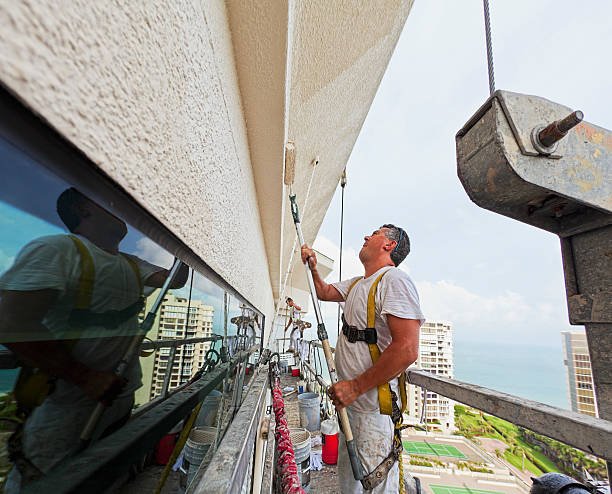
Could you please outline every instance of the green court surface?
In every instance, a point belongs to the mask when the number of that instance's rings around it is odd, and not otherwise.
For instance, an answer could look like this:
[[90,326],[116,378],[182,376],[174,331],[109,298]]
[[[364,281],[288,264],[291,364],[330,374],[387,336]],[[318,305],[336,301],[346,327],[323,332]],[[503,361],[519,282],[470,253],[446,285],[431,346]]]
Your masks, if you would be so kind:
[[435,485],[430,485],[431,490],[436,494],[502,494],[495,491],[482,490],[459,487],[454,487]]
[[[466,459],[466,456],[454,446],[442,444],[435,444],[427,442],[423,442],[403,441],[404,450],[410,454],[427,455],[451,457],[455,458]],[[440,493],[443,494],[460,494],[458,493]]]

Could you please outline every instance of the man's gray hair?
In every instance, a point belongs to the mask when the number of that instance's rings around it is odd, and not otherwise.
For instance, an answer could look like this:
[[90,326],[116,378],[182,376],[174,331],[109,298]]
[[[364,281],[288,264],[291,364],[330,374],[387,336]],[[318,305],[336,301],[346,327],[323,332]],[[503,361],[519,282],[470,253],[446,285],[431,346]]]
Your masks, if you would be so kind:
[[385,224],[380,227],[385,229],[385,236],[389,239],[397,242],[396,246],[390,255],[391,259],[394,263],[396,267],[406,258],[410,251],[410,241],[407,233],[403,229],[392,224]]

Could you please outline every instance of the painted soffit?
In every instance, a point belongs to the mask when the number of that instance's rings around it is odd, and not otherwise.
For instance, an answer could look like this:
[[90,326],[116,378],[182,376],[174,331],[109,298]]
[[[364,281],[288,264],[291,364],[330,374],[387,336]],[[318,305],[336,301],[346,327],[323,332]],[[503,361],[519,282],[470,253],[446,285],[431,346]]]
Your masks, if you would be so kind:
[[228,9],[247,131],[272,284],[275,298],[282,293],[290,264],[297,262],[296,237],[283,182],[285,140],[294,141],[296,149],[295,180],[292,191],[297,195],[306,242],[312,243],[319,229],[412,6],[412,0],[363,0],[251,1],[230,0]]

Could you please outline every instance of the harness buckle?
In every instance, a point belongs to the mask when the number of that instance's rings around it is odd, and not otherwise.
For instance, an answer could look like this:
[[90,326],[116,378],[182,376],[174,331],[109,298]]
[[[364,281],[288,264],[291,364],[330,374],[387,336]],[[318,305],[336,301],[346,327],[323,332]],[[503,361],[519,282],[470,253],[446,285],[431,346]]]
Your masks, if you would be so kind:
[[359,332],[357,328],[358,327],[346,325],[346,329],[347,328],[345,335],[346,334],[347,338],[350,343],[354,343],[358,341]]
[[364,341],[368,344],[376,344],[377,342],[377,333],[375,328],[365,328],[364,333]]

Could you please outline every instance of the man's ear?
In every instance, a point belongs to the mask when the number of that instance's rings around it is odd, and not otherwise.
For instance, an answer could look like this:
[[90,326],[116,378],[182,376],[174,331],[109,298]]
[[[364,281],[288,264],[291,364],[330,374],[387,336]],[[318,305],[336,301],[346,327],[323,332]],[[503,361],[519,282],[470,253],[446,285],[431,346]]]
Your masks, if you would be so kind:
[[384,245],[385,250],[390,251],[391,251],[394,249],[397,244],[397,242],[395,241],[391,241],[391,243],[387,244]]

